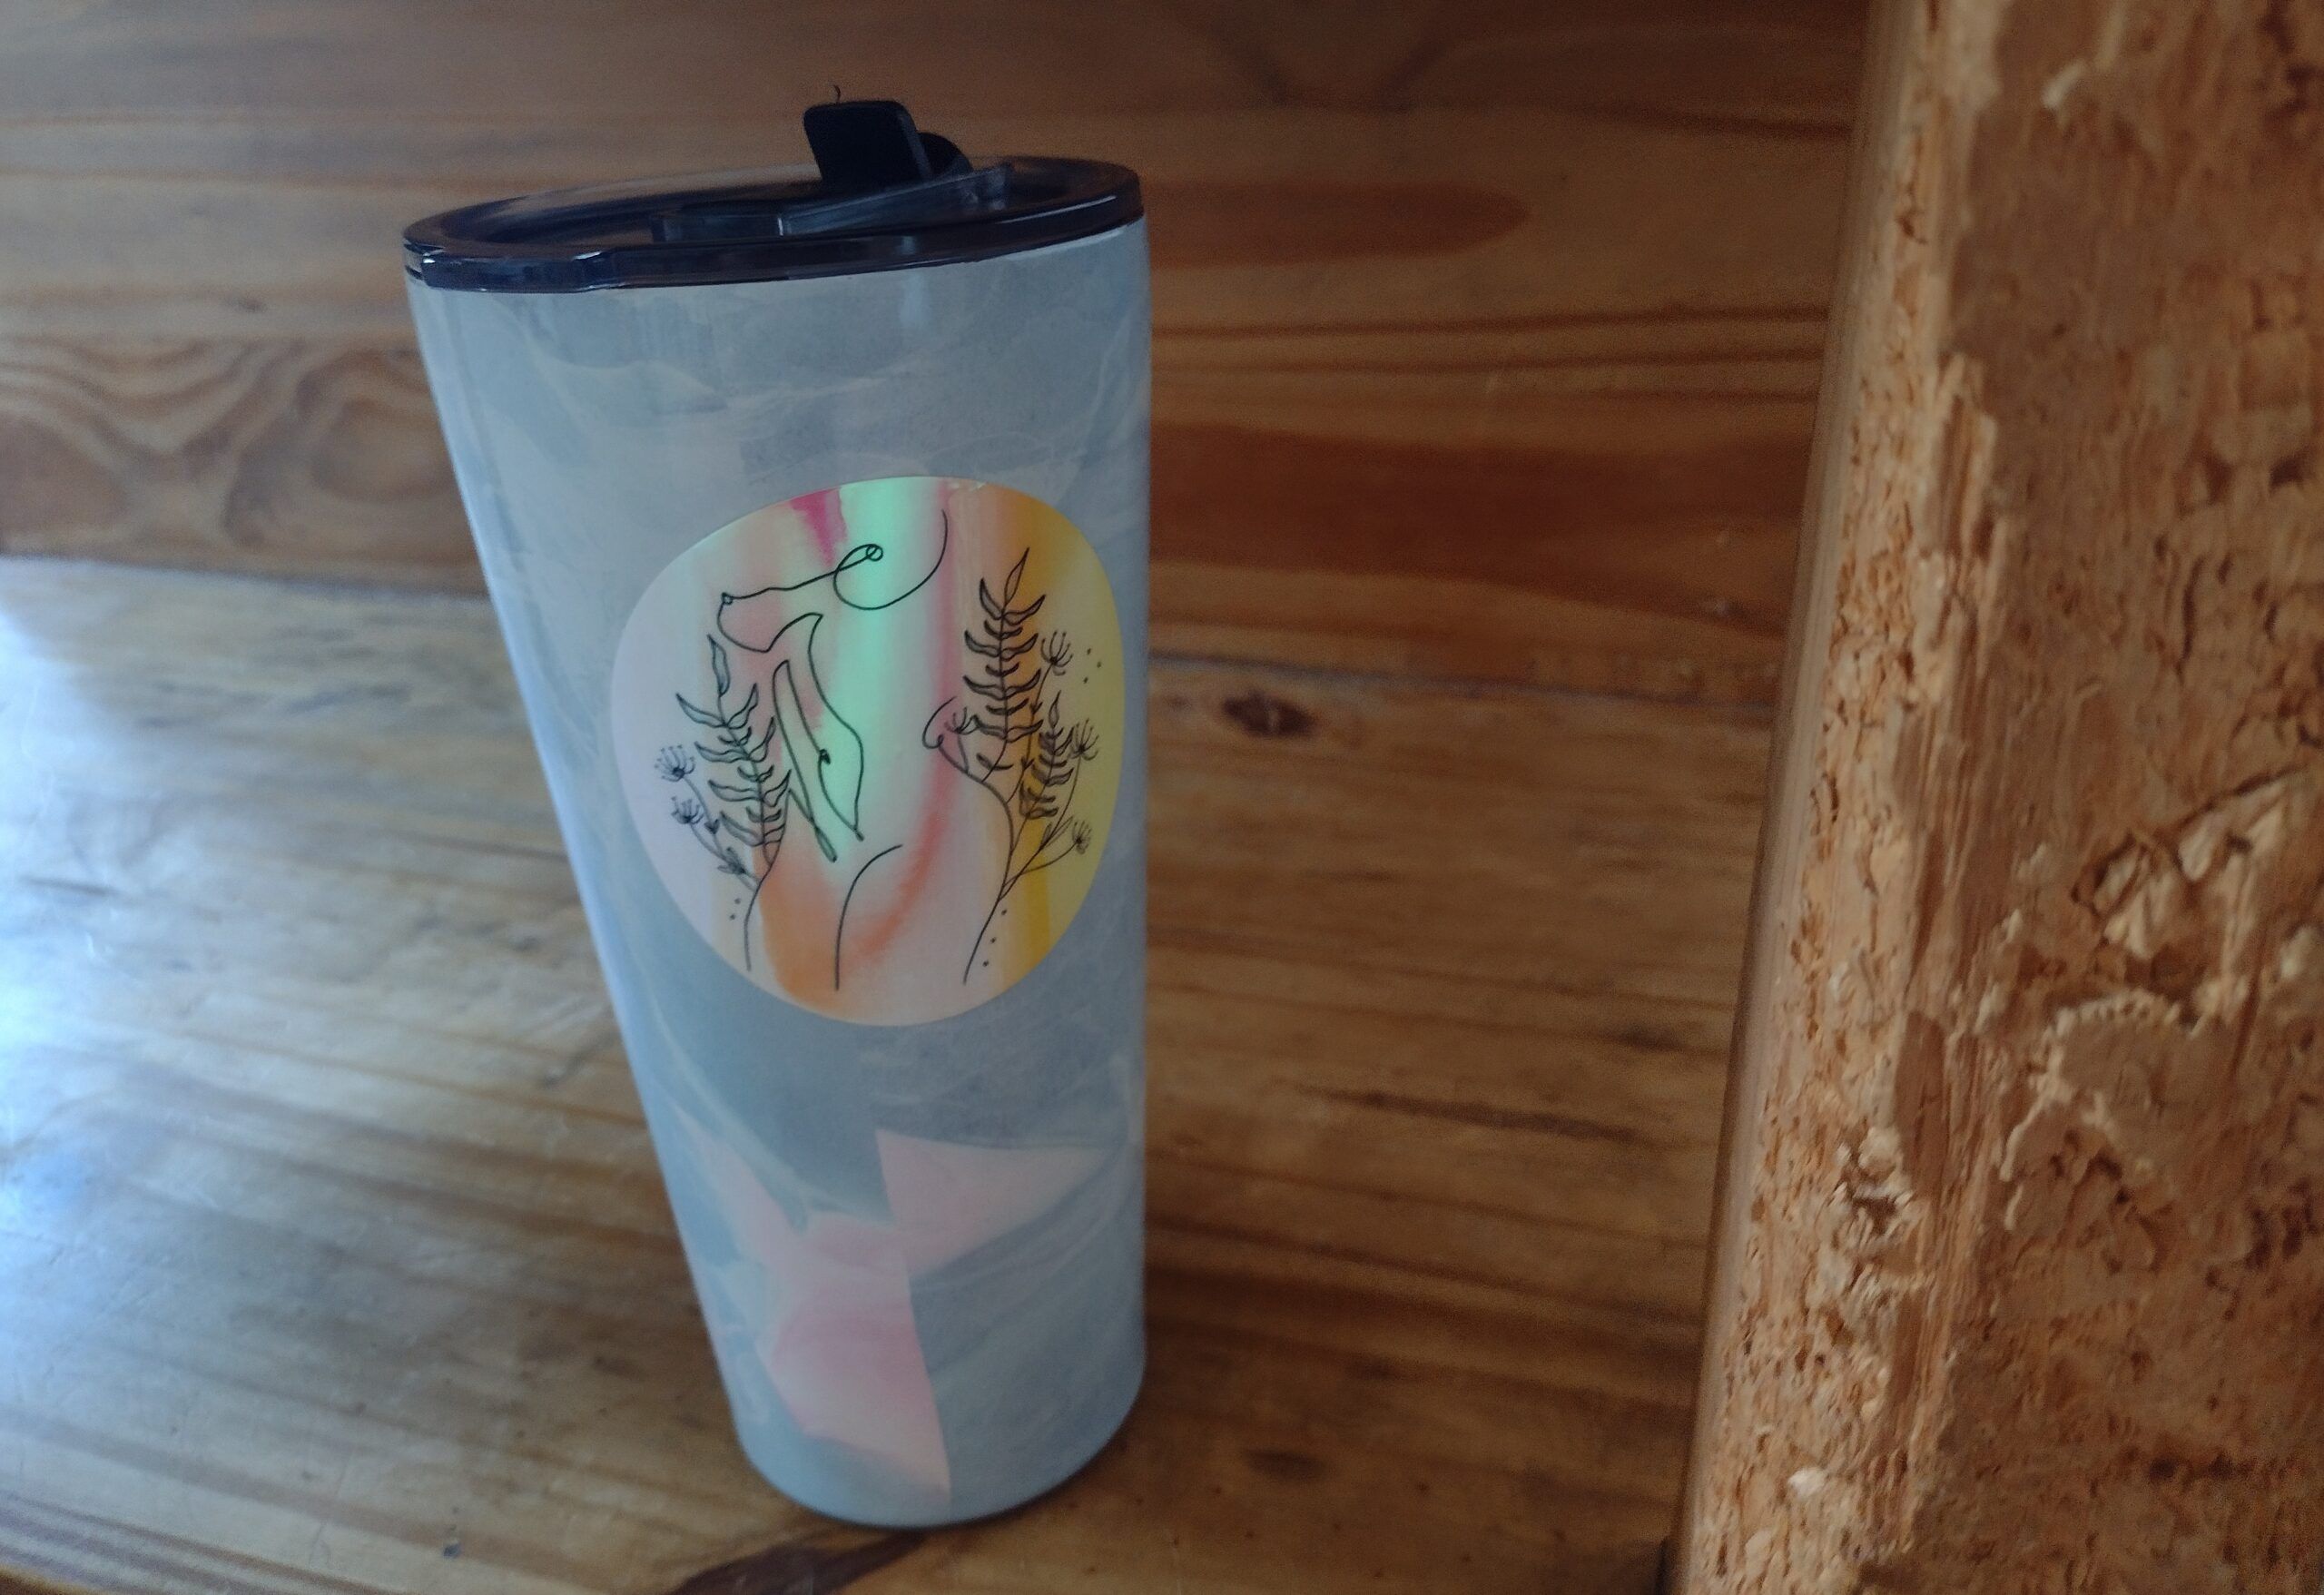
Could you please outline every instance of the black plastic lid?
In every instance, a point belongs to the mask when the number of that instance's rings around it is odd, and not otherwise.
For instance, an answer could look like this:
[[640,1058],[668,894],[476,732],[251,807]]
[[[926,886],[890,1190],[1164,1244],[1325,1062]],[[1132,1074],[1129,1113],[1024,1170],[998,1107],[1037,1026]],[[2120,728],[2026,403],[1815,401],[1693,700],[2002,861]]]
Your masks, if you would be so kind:
[[1137,178],[1125,167],[1083,160],[1018,156],[976,165],[946,138],[917,131],[906,108],[892,101],[860,101],[813,105],[803,117],[817,166],[644,181],[555,191],[452,210],[414,224],[404,233],[407,273],[431,288],[508,292],[575,292],[598,289],[810,278],[972,261],[1090,236],[1137,220],[1143,210]]

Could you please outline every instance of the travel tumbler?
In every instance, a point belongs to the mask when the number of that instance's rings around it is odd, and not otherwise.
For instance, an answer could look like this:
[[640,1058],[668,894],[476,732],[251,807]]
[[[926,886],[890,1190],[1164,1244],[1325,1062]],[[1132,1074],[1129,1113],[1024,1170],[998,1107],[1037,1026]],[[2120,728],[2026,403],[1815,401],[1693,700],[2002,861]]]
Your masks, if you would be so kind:
[[1072,1474],[1120,1424],[1142,1376],[1142,1055],[1149,309],[1145,229],[1135,175],[1098,162],[1027,157],[973,162],[888,102],[819,105],[806,118],[818,167],[577,189],[456,210],[408,230],[406,266],[426,369],[745,1451],[773,1484],[809,1507],[872,1524],[939,1524],[1008,1509]]

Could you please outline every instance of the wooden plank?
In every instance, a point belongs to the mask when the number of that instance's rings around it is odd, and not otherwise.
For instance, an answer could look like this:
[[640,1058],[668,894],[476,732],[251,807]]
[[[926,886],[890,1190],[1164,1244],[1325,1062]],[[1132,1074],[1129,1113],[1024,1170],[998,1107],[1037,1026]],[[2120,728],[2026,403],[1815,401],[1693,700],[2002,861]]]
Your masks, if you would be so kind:
[[1327,29],[1290,7],[1078,7],[1019,0],[957,18],[935,6],[511,5],[253,0],[83,5],[42,0],[0,27],[0,546],[454,587],[474,583],[458,508],[408,338],[393,236],[403,222],[461,200],[603,176],[756,163],[802,155],[792,111],[829,88],[900,94],[974,147],[1085,150],[1132,162],[1150,177],[1157,281],[1157,533],[1163,646],[1210,655],[1741,701],[1769,697],[1831,259],[1858,16],[1855,0],[1620,8],[1609,0],[1343,9]]
[[972,1591],[1644,1590],[1675,1501],[1694,1363],[1706,1207],[1765,732],[1754,713],[1422,687],[1274,669],[1168,665],[1154,679],[1150,1375],[1129,1426],[1089,1472],[1002,1521],[921,1538],[842,1531],[791,1507],[756,1480],[737,1451],[491,618],[480,603],[21,559],[0,562],[1,768],[0,1292],[0,1568],[101,1590],[621,1591],[798,1587]]
[[2309,1595],[2324,1572],[2324,1252],[2309,1243],[2324,1218],[2324,552],[2317,478],[2320,187],[2315,178],[2324,22],[2316,8],[1911,1],[1885,7],[1848,271],[1744,999],[1708,1355],[1679,1567],[1680,1590],[2211,1590]]

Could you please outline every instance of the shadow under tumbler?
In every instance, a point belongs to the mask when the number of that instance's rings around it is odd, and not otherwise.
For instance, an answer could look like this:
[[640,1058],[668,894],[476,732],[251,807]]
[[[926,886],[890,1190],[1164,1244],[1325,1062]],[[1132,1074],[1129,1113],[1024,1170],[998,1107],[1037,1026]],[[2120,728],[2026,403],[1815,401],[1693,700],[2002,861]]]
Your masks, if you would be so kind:
[[745,1452],[773,1484],[809,1507],[870,1524],[940,1524],[1008,1509],[1072,1474],[1122,1423],[1142,1375],[1145,690],[1149,315],[1145,232],[1136,177],[1099,162],[1033,157],[974,163],[889,103],[840,103],[807,113],[818,167],[566,190],[446,212],[406,232],[407,277],[428,377]]

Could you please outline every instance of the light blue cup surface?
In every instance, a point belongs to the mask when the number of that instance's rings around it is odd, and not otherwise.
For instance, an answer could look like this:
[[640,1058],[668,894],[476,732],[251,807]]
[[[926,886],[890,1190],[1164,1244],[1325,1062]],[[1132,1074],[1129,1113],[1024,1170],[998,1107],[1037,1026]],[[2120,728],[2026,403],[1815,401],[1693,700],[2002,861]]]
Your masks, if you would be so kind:
[[[1145,230],[1141,222],[1093,237],[983,261],[815,280],[552,293],[410,290],[428,376],[745,1451],[770,1481],[808,1507],[866,1523],[919,1526],[975,1518],[1025,1501],[1080,1468],[1123,1422],[1142,1374],[1145,696],[1149,311]],[[1109,578],[1121,625],[1127,703],[1118,801],[1090,891],[1060,939],[1029,975],[982,1006],[932,1024],[870,1027],[822,1017],[761,988],[711,949],[677,910],[645,853],[621,791],[607,721],[615,647],[642,592],[675,556],[738,517],[812,491],[900,475],[960,478],[1011,487],[1054,506],[1087,537]],[[914,1248],[895,1197],[900,1158],[912,1159],[921,1202],[931,1178],[1014,1192],[1008,1226],[969,1247]]]

